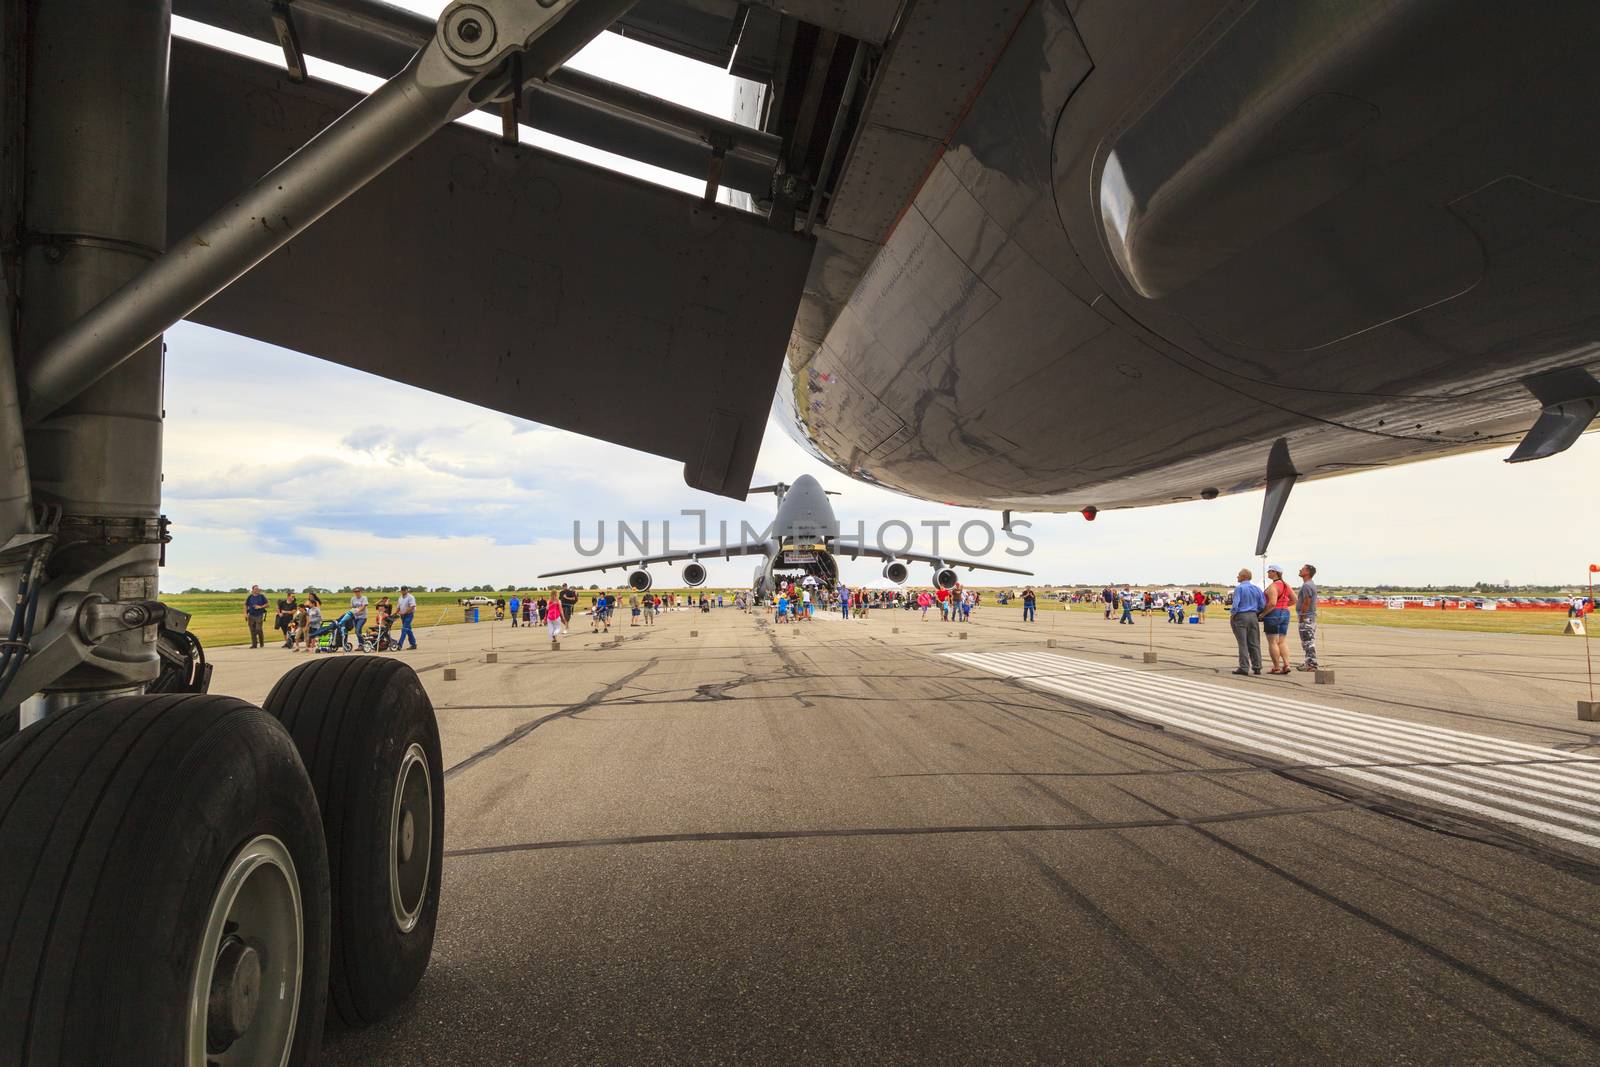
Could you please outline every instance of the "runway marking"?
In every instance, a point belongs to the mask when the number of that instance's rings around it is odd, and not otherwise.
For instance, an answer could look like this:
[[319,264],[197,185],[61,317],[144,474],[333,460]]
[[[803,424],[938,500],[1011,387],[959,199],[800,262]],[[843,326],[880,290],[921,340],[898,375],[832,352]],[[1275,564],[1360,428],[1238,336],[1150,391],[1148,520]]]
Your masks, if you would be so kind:
[[1377,716],[1299,700],[1284,687],[1254,692],[1054,654],[1037,652],[944,653],[945,658],[1049,692],[1080,699],[1130,715],[1299,762],[1321,762],[1326,773],[1593,848],[1600,848],[1600,759],[1580,757],[1559,750]]

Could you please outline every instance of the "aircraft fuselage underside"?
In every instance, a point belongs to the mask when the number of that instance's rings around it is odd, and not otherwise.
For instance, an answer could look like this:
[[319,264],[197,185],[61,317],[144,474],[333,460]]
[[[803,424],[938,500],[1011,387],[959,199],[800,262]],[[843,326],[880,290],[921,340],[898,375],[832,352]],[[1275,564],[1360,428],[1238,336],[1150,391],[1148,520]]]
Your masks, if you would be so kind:
[[1600,25],[1586,4],[1364,2],[1075,4],[1046,0],[1003,5],[1016,30],[902,214],[884,230],[836,205],[822,238],[778,399],[794,434],[843,472],[925,498],[1000,508],[1063,510],[1156,504],[1262,487],[1271,445],[1282,439],[1300,477],[1317,477],[1457,452],[1514,446],[1545,412],[1568,427],[1517,458],[1564,448],[1594,413],[1600,352],[1600,87],[1593,63]]

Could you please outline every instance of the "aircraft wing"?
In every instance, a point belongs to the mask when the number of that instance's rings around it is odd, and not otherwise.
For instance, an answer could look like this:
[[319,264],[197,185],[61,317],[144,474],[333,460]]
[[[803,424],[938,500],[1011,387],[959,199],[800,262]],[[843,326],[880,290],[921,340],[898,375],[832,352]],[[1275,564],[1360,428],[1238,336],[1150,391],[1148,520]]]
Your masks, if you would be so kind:
[[543,578],[560,577],[597,571],[603,572],[612,569],[636,568],[656,563],[667,563],[692,559],[707,560],[719,558],[727,559],[739,555],[756,555],[765,554],[769,547],[769,542],[753,541],[737,545],[711,546],[650,556],[639,556],[541,574],[536,577]]
[[937,565],[942,564],[952,567],[961,566],[970,569],[982,569],[1019,575],[1032,576],[1033,572],[1027,570],[1012,568],[977,560],[969,560],[947,555],[937,556],[908,551],[891,553],[876,546],[850,541],[840,541],[835,546],[838,553],[855,557],[860,556],[905,562],[919,562]]
[[[435,135],[194,313],[195,321],[495,410],[681,461],[689,486],[741,499],[750,481],[814,244],[813,239],[775,227],[756,215],[607,172],[526,144],[511,145],[457,122]],[[173,243],[355,104],[361,94],[313,79],[297,82],[278,69],[184,40],[172,44],[168,240]],[[626,419],[587,398],[616,394],[629,405]],[[272,6],[240,3],[222,5],[270,20]]]

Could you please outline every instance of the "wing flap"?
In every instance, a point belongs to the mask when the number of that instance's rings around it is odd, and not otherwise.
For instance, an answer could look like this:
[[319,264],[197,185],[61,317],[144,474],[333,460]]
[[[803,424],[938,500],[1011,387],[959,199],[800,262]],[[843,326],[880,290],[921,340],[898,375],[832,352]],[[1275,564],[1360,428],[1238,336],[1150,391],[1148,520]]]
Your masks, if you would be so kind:
[[[440,133],[192,315],[196,321],[527,419],[679,460],[691,487],[742,498],[750,480],[814,242],[772,229],[762,219],[522,145],[512,147],[457,123]],[[349,108],[358,94],[321,82],[295,83],[273,67],[177,39],[173,42],[168,239],[175,240]]]

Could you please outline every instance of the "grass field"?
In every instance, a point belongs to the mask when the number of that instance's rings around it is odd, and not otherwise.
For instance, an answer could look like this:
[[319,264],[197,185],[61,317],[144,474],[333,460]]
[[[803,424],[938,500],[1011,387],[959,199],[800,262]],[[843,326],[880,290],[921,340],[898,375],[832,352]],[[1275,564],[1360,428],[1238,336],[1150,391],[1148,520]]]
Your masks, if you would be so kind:
[[[1560,636],[1567,620],[1562,612],[1505,612],[1324,608],[1321,614],[1323,625],[1352,625]],[[190,627],[207,646],[249,643],[248,630],[243,618],[243,594],[181,594],[162,597],[165,602],[193,615]],[[472,594],[458,592],[440,593],[419,592],[416,626],[464,623],[459,599]],[[348,605],[348,594],[328,594],[323,597],[325,619],[335,618]],[[279,593],[270,592],[267,624],[269,641],[276,631],[270,630]],[[993,608],[992,592],[986,590],[984,600],[991,610],[1020,612],[1020,603],[1014,602],[1006,608]],[[1038,604],[1040,612],[1061,610],[1066,606],[1056,601],[1042,598]],[[1077,613],[1100,612],[1098,604],[1078,604],[1071,609]],[[580,607],[587,607],[594,592],[580,589]],[[721,593],[730,599],[735,589],[708,589],[711,596]],[[690,589],[653,589],[657,593],[688,594]],[[480,618],[487,623],[493,611],[480,609]],[[1219,610],[1212,615],[1226,623],[1226,613]],[[369,593],[369,599],[375,602],[379,594]]]
[[[244,594],[178,594],[162,596],[163,602],[191,614],[190,629],[207,647],[249,643],[249,632],[243,613]],[[418,604],[414,625],[423,626],[464,624],[465,619],[459,599],[476,594],[458,592],[416,593]],[[348,607],[349,594],[329,593],[322,596],[324,621],[332,621]],[[278,599],[283,593],[263,590],[270,600],[266,624],[269,643],[278,634],[272,628]],[[597,591],[580,590],[579,608],[587,608]],[[480,608],[480,626],[492,619],[493,610]],[[687,589],[658,589],[651,592],[664,595],[668,593],[687,594]],[[704,591],[714,596],[719,592],[730,598],[733,590],[709,589]],[[382,594],[368,591],[368,600],[374,603]],[[399,594],[387,593],[393,601]],[[509,599],[510,594],[492,594]],[[373,618],[369,606],[369,620]]]
[[[1376,608],[1322,608],[1319,613],[1321,625],[1385,626],[1412,629],[1561,636],[1567,620],[1564,612],[1527,611],[1395,610]],[[1082,604],[1072,606],[1074,611],[1101,612],[1100,605]],[[1226,624],[1226,609],[1216,608],[1207,613],[1212,620],[1220,618]],[[1059,609],[1065,606],[1049,600],[1040,604],[1040,610]]]

